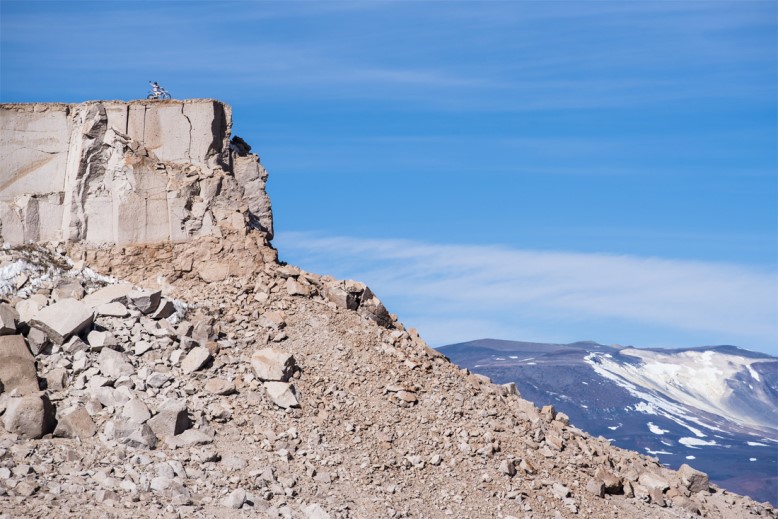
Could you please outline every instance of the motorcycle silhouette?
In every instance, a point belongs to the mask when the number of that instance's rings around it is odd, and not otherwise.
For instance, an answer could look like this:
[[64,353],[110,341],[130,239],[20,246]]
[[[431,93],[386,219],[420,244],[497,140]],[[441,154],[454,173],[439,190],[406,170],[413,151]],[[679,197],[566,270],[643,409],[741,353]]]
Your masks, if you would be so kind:
[[159,85],[155,82],[148,82],[152,86],[152,90],[147,94],[147,99],[156,100],[166,100],[171,99],[170,93],[164,88]]

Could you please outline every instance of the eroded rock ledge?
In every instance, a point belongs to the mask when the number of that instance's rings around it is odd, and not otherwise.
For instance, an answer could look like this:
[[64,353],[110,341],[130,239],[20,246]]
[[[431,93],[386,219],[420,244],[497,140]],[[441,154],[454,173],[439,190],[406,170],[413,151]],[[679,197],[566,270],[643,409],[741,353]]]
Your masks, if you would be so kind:
[[95,245],[106,244],[132,245],[165,242],[186,242],[204,236],[220,236],[222,222],[233,228],[252,227],[263,232],[268,241],[273,235],[271,204],[265,190],[267,174],[256,155],[249,154],[245,146],[230,144],[232,118],[230,106],[212,99],[165,101],[96,101],[77,104],[43,103],[0,105],[0,237],[4,243],[18,244],[30,241],[69,241]]

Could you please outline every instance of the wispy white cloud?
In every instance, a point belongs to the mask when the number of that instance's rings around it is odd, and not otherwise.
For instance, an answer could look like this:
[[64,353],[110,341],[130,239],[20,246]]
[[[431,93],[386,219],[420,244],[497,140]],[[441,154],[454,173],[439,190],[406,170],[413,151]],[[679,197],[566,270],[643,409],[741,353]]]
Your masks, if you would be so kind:
[[632,330],[622,341],[643,341],[642,346],[668,345],[668,338],[677,337],[676,346],[731,343],[766,351],[775,348],[778,335],[778,277],[777,272],[736,265],[621,255],[520,250],[496,246],[470,245],[443,245],[404,240],[323,237],[310,233],[285,233],[277,239],[280,250],[303,267],[367,281],[401,318],[412,320],[405,325],[416,326],[433,345],[487,336],[517,339],[567,340],[599,338],[590,334],[609,329]]

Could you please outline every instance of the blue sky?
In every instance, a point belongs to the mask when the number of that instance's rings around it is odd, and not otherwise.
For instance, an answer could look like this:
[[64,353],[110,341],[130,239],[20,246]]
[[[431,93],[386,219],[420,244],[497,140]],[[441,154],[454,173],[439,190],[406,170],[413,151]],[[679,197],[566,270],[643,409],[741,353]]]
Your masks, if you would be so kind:
[[235,132],[254,146],[268,170],[281,258],[312,271],[365,280],[398,316],[434,345],[485,337],[564,342],[582,339],[642,346],[680,347],[728,343],[776,354],[778,331],[778,209],[776,3],[772,2],[145,2],[53,2],[0,0],[0,99],[4,102],[143,98],[148,80],[157,80],[178,98],[214,97],[233,105]]

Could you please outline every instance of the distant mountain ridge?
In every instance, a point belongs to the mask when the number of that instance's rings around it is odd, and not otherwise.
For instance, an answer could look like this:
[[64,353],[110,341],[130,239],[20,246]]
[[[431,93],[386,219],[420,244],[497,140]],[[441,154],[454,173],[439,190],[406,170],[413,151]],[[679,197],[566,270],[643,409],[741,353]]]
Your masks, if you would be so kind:
[[515,382],[523,397],[539,405],[552,404],[570,416],[572,421],[589,433],[606,437],[616,445],[653,455],[672,468],[687,462],[709,473],[712,480],[759,500],[778,502],[778,358],[729,345],[673,349],[641,348],[602,345],[588,340],[567,344],[550,344],[490,339],[482,339],[438,348],[455,363],[491,378],[498,383]]

